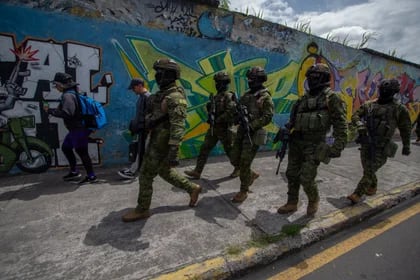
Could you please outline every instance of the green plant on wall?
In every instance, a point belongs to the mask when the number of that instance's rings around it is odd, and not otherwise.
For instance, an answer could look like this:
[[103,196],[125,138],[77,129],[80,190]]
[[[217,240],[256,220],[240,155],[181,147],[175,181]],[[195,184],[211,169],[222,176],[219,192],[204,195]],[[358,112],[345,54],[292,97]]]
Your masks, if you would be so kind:
[[219,6],[220,8],[229,9],[230,1],[228,0],[221,0]]

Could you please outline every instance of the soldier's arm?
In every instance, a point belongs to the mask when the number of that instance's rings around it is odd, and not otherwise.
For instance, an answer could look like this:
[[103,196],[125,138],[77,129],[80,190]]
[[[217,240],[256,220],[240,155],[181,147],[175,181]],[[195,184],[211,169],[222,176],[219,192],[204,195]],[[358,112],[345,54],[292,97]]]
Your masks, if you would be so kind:
[[333,145],[330,149],[334,152],[338,152],[343,150],[346,144],[347,140],[347,133],[346,110],[346,105],[337,94],[333,94],[330,98],[329,103],[331,121],[333,128],[333,136],[335,140]]
[[179,92],[175,92],[164,98],[167,104],[170,127],[169,145],[178,145],[181,143],[184,132],[185,124],[185,120],[187,116],[187,102],[183,94]]
[[365,109],[365,105],[363,105],[359,107],[360,108],[355,111],[357,112],[354,112],[351,118],[351,123],[356,126],[361,122],[361,120],[364,116]]
[[259,129],[269,124],[271,121],[273,117],[274,113],[274,105],[271,96],[267,94],[267,95],[264,99],[262,105],[262,115],[251,122],[251,127],[254,131]]
[[233,123],[233,119],[235,114],[236,108],[236,104],[234,100],[233,99],[232,93],[229,93],[225,95],[226,99],[227,99],[225,103],[223,113],[218,116],[217,117],[215,121],[217,122],[215,123],[220,123],[224,122],[229,123]]
[[411,122],[408,110],[403,105],[399,105],[398,108],[398,118],[397,123],[400,134],[402,139],[403,147],[408,147],[410,146],[411,126]]

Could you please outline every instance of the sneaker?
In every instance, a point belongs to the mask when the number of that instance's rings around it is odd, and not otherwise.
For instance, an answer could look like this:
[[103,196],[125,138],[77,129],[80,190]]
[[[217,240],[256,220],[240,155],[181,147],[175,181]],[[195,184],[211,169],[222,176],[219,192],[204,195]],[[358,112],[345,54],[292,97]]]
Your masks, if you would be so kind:
[[82,176],[80,172],[74,172],[70,171],[67,175],[63,176],[63,180],[65,181],[69,181],[77,179],[81,177]]
[[123,178],[126,179],[135,179],[136,177],[136,175],[128,169],[126,169],[118,171],[118,175]]
[[92,184],[93,183],[97,183],[98,181],[97,177],[95,176],[86,176],[83,180],[79,182],[79,185],[88,184],[88,183]]

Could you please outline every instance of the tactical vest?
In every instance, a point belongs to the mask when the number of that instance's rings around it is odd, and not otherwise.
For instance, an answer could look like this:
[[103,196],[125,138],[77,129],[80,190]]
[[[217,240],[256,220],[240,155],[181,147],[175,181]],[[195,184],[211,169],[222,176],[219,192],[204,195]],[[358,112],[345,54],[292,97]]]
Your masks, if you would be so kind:
[[180,92],[184,94],[183,88],[175,86],[163,91],[159,91],[154,94],[150,95],[147,101],[147,112],[145,118],[145,123],[148,128],[155,128],[161,125],[164,129],[169,127],[169,120],[168,116],[167,105],[166,106],[164,101],[165,97],[174,92]]
[[331,122],[328,107],[329,96],[334,93],[330,89],[322,91],[319,95],[313,96],[308,94],[304,95],[297,105],[295,116],[294,127],[295,131],[298,131],[305,134],[325,135],[331,126]]
[[251,95],[248,91],[241,99],[241,104],[246,106],[248,111],[249,117],[248,115],[249,119],[250,122],[262,116],[263,112],[262,107],[263,109],[263,104],[265,100],[266,99],[270,97],[270,95],[269,91],[265,88],[264,88]]
[[366,105],[365,117],[366,125],[369,133],[373,136],[376,143],[384,143],[390,140],[393,136],[398,125],[397,121],[397,107],[398,105],[392,102],[385,104],[378,104],[377,102],[373,102]]

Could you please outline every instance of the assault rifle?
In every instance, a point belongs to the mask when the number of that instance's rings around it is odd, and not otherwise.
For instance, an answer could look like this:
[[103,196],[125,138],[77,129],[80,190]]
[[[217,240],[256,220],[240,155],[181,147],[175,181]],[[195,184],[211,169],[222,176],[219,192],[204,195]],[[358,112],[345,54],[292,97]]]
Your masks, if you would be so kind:
[[239,124],[245,132],[246,133],[251,144],[252,145],[253,143],[250,134],[251,128],[250,130],[249,118],[249,114],[246,106],[241,104],[240,103],[235,93],[235,99],[237,115],[237,120],[239,123]]
[[211,136],[213,136],[214,132],[215,119],[216,115],[216,109],[215,98],[213,94],[211,94],[209,98],[210,100],[210,109],[208,113],[208,117],[211,131]]
[[275,158],[279,160],[276,171],[276,175],[278,175],[281,163],[283,160],[285,156],[287,150],[289,139],[289,130],[286,128],[280,128],[278,132],[273,141],[274,143],[278,143],[276,142],[280,141],[282,142],[281,148],[277,150]]

